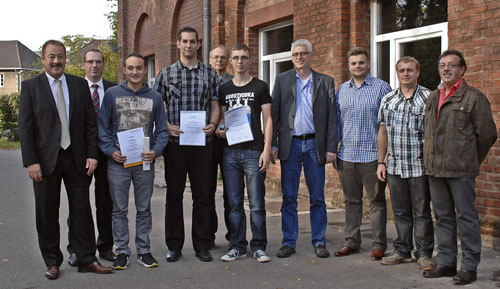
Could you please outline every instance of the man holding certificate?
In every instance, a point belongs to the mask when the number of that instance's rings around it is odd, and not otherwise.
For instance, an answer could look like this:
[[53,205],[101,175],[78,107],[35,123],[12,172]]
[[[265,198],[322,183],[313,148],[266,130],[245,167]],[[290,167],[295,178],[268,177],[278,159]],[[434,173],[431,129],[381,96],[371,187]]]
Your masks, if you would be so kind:
[[[231,248],[228,253],[222,256],[220,260],[228,262],[245,257],[248,244],[246,237],[246,218],[244,208],[244,177],[246,182],[250,211],[251,228],[253,236],[250,245],[254,258],[261,262],[270,262],[270,257],[265,253],[267,242],[265,200],[265,173],[269,166],[271,155],[271,144],[272,130],[271,107],[272,100],[266,83],[251,76],[248,71],[250,60],[249,48],[244,44],[237,44],[232,48],[230,61],[235,74],[233,80],[226,83],[222,86],[219,100],[224,116],[220,126],[225,126],[224,130],[217,129],[217,135],[227,138],[229,147],[224,150],[223,161],[223,169],[226,179],[225,184],[228,195],[230,210],[229,218],[231,226],[230,230],[231,234],[230,238]],[[261,113],[264,121],[264,135],[261,129]]]
[[153,163],[156,157],[161,155],[168,141],[168,135],[165,111],[161,97],[158,93],[150,88],[143,80],[146,74],[145,59],[141,54],[131,53],[124,60],[124,74],[127,79],[118,85],[107,90],[103,102],[98,118],[99,146],[103,153],[108,156],[108,178],[111,196],[113,203],[113,235],[116,248],[117,257],[113,265],[114,269],[126,269],[131,251],[128,246],[129,240],[128,217],[129,190],[131,180],[134,186],[134,196],[136,208],[136,235],[135,240],[137,251],[137,262],[147,268],[159,266],[150,252],[150,242],[149,235],[152,229],[151,200],[153,191],[154,171],[154,163],[148,168],[148,164]]
[[183,195],[185,188],[187,174],[189,177],[193,201],[192,224],[192,236],[193,246],[197,257],[202,261],[212,261],[212,257],[209,251],[211,241],[210,232],[210,205],[209,198],[210,194],[212,155],[212,135],[219,121],[220,113],[218,102],[219,83],[216,71],[197,59],[197,54],[200,44],[197,31],[190,27],[184,27],[178,33],[177,46],[180,52],[180,60],[173,64],[162,69],[157,76],[154,87],[163,98],[167,109],[167,125],[170,136],[164,155],[167,188],[165,212],[165,237],[168,250],[166,257],[168,262],[175,262],[180,258],[185,238],[183,212]]

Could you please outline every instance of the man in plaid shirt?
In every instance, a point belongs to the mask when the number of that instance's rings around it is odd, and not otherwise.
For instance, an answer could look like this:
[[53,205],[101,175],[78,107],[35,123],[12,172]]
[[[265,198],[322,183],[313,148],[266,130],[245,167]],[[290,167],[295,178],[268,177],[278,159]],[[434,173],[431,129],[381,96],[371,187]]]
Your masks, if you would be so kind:
[[[168,144],[163,154],[165,163],[165,177],[167,181],[165,224],[165,232],[166,244],[169,249],[166,256],[167,262],[176,262],[180,257],[185,238],[183,212],[183,194],[185,187],[187,174],[189,174],[193,202],[192,223],[192,236],[193,246],[197,257],[202,261],[212,261],[212,257],[209,252],[210,242],[209,194],[210,182],[210,174],[212,159],[212,134],[216,128],[220,115],[218,100],[219,81],[215,70],[197,59],[197,52],[200,46],[197,31],[190,27],[184,27],[178,33],[177,47],[180,51],[180,60],[170,66],[163,68],[156,78],[154,87],[163,97],[167,111],[167,127],[170,135]],[[183,132],[180,128],[180,111],[206,111],[206,126],[202,129],[206,136],[206,146],[188,146],[179,144],[179,137]]]
[[377,141],[378,153],[378,163],[377,174],[379,181],[388,182],[398,236],[394,242],[394,251],[392,255],[383,258],[381,263],[385,265],[393,265],[412,262],[413,234],[415,239],[416,248],[415,255],[422,270],[431,270],[433,265],[431,259],[434,246],[434,233],[430,205],[430,196],[427,176],[424,173],[423,145],[424,141],[424,123],[425,107],[430,90],[417,84],[421,66],[414,57],[405,56],[396,63],[396,73],[401,86],[383,97],[378,117],[379,129]]

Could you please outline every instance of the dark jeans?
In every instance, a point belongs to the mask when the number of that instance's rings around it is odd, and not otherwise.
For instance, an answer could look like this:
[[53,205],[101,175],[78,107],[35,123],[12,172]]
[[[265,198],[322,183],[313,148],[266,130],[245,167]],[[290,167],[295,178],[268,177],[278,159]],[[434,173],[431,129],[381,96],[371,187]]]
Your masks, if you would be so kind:
[[63,255],[60,249],[60,236],[59,215],[61,183],[62,179],[66,188],[68,198],[70,217],[69,223],[72,230],[72,235],[70,241],[78,258],[78,266],[84,266],[90,264],[97,260],[95,256],[96,246],[93,220],[89,198],[89,179],[87,175],[79,173],[76,167],[71,149],[69,147],[66,151],[60,150],[57,160],[56,168],[52,175],[46,176],[44,174],[42,182],[33,182],[35,195],[36,223],[39,245],[46,266],[61,266],[63,259]]
[[183,211],[183,195],[186,183],[186,177],[189,176],[193,202],[192,219],[192,237],[193,247],[196,252],[209,250],[210,243],[209,228],[210,223],[209,214],[210,172],[212,160],[212,143],[208,142],[205,146],[201,147],[195,146],[181,146],[177,143],[169,142],[164,152],[165,170],[165,176],[167,180],[167,187],[165,211],[165,237],[167,247],[171,250],[182,250],[185,238]]
[[[110,195],[107,172],[107,157],[99,149],[99,154],[98,165],[93,175],[95,181],[94,186],[96,213],[96,223],[98,231],[98,235],[96,244],[98,252],[104,252],[112,249],[114,244],[113,240],[112,223],[112,217],[113,203]],[[68,253],[74,253],[71,243],[70,241],[67,247]],[[68,234],[68,240],[71,240],[71,228],[69,225],[69,216],[67,220],[69,229]],[[91,176],[88,181],[91,182]]]
[[387,247],[386,227],[387,219],[387,215],[385,193],[385,182],[380,182],[376,176],[377,162],[375,161],[367,163],[355,163],[343,161],[339,159],[338,161],[339,175],[343,190],[345,199],[345,245],[349,246],[355,249],[359,249],[361,244],[361,234],[360,227],[362,222],[363,212],[363,188],[364,186],[369,203],[371,227],[374,241],[372,245],[372,249],[379,249],[385,251]]
[[218,220],[216,211],[215,196],[217,189],[218,169],[220,168],[221,173],[222,177],[223,187],[223,194],[224,218],[227,231],[225,235],[226,240],[229,241],[231,236],[230,229],[229,216],[230,210],[228,200],[227,192],[226,188],[223,167],[223,152],[227,142],[225,139],[221,139],[214,136],[213,141],[213,156],[211,170],[211,179],[209,200],[210,206],[210,237],[213,242],[215,239],[215,235],[218,229]]
[[227,178],[226,183],[231,211],[230,212],[231,236],[230,240],[232,247],[237,249],[242,254],[246,253],[248,243],[246,239],[246,216],[244,206],[245,184],[246,184],[250,210],[250,220],[252,235],[250,246],[252,251],[263,250],[265,251],[267,243],[266,222],[265,197],[265,180],[266,174],[259,171],[259,159],[262,151],[253,150],[224,149],[224,171]]
[[461,236],[462,258],[462,263],[461,268],[475,272],[480,261],[481,249],[481,241],[479,217],[475,205],[475,193],[474,189],[475,183],[475,178],[436,178],[429,175],[430,193],[436,220],[436,239],[438,250],[436,263],[446,266],[456,266],[457,262],[457,223]]
[[396,253],[406,258],[411,258],[411,253],[413,249],[413,234],[415,240],[416,250],[415,255],[417,259],[424,256],[431,257],[434,247],[434,232],[430,206],[430,196],[427,176],[408,178],[402,178],[398,175],[393,175],[387,174],[387,180],[390,190],[391,200],[395,218],[395,224],[398,235],[393,245]]

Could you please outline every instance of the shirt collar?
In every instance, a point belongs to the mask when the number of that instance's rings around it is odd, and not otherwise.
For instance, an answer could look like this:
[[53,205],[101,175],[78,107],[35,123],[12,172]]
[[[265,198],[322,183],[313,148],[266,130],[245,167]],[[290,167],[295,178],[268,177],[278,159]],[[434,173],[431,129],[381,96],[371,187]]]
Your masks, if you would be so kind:
[[[182,69],[184,68],[190,70],[191,70],[191,69],[183,64],[181,60],[178,60],[177,63],[177,67],[178,69]],[[201,68],[202,64],[200,60],[199,59],[192,69],[197,69]]]
[[[51,76],[51,75],[46,72],[45,73],[49,81],[49,84],[52,85],[54,83],[55,79],[55,78]],[[61,74],[63,75],[58,79],[60,80],[64,83],[66,81],[65,76],[65,74]]]
[[[407,99],[408,100],[413,99],[415,95],[417,95],[418,94],[420,89],[421,89],[421,86],[417,84],[417,86],[414,92],[411,97]],[[398,96],[406,100],[405,96],[404,95],[401,90],[401,88],[400,86],[397,90],[397,92]]]
[[[364,85],[371,85],[372,81],[373,81],[373,77],[369,74],[368,74],[363,82],[360,87],[362,87]],[[355,84],[353,79],[352,76],[349,82],[349,87],[351,87],[355,86]]]
[[103,80],[102,78],[97,82],[95,82],[95,83],[91,81],[91,80],[86,77],[84,78],[87,80],[89,87],[92,87],[92,85],[96,84],[100,87],[98,88],[104,88],[103,84]]
[[[463,77],[458,81],[451,87],[450,91],[452,90],[456,91],[461,86],[464,81]],[[438,89],[441,91],[445,91],[446,89],[445,85],[443,84],[445,83],[441,83],[438,85]]]

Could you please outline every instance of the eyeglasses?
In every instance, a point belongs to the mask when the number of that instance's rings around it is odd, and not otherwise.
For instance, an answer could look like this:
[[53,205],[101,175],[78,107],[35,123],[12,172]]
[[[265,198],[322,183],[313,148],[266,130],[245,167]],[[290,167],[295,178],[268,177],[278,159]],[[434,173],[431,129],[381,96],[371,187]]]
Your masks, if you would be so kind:
[[211,56],[212,59],[215,59],[226,60],[229,58],[226,56]]
[[103,61],[99,60],[86,60],[85,63],[92,65],[94,64],[99,65],[103,64]]
[[460,65],[459,64],[451,63],[446,64],[442,63],[443,64],[439,64],[438,68],[441,70],[442,70],[448,67],[449,68],[454,69],[458,67],[460,67]]
[[310,52],[295,52],[297,53],[293,53],[292,56],[292,57],[296,58],[300,56],[300,57],[304,57],[312,53]]
[[249,57],[244,55],[242,56],[234,56],[230,58],[235,61],[239,61],[241,59],[243,61],[249,60]]

